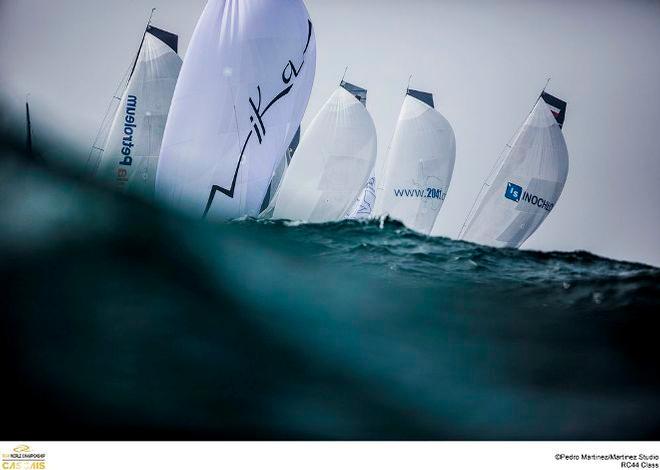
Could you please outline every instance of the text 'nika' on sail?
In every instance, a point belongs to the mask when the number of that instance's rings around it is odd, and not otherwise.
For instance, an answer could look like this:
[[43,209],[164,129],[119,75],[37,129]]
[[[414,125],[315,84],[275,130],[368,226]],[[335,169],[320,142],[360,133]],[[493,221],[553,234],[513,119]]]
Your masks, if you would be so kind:
[[165,132],[156,184],[157,195],[160,200],[195,217],[205,217],[211,220],[227,220],[259,214],[275,168],[279,164],[299,127],[308,102],[315,74],[316,48],[314,27],[302,0],[209,0],[197,24],[189,46],[174,96]]
[[456,153],[455,135],[450,124],[435,108],[432,94],[408,88],[401,110],[389,151],[381,167],[382,175],[377,185],[376,214],[380,216],[387,215],[402,222],[408,227],[426,235],[430,234],[448,191],[453,172]]
[[285,175],[276,198],[272,218],[318,223],[342,220],[347,217],[372,173],[376,158],[377,144],[375,125],[366,108],[366,90],[343,81],[313,120],[304,134],[296,155]]
[[[120,190],[139,194],[148,198],[153,197],[159,156],[169,109],[182,62],[177,53],[178,45],[178,36],[148,24],[138,52],[127,79],[116,94],[104,124],[92,152],[96,162],[96,176]],[[104,144],[100,144],[102,137],[107,132]]]
[[569,163],[568,151],[562,131],[567,103],[543,91],[532,111],[487,180],[460,234],[460,239],[490,246],[518,248],[533,234],[554,208],[562,192],[568,175]]

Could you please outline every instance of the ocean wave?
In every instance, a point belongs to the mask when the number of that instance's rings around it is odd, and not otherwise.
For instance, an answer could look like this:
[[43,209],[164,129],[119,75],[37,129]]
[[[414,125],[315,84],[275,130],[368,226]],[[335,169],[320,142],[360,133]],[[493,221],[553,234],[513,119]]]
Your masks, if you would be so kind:
[[448,239],[422,236],[393,221],[343,222],[322,225],[250,220],[217,225],[183,217],[133,198],[122,196],[60,170],[5,158],[0,165],[0,275],[2,279],[0,355],[8,407],[3,413],[5,439],[27,434],[36,439],[262,439],[656,439],[660,431],[660,409],[657,343],[660,270],[649,266],[605,259],[586,252],[556,253],[496,249]]

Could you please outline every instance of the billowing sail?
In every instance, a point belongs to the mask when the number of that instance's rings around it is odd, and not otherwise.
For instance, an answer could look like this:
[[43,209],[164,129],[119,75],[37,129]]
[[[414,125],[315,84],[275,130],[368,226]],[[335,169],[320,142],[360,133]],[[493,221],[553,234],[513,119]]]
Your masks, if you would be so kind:
[[176,35],[149,25],[146,32],[123,95],[121,96],[107,140],[103,148],[97,148],[101,154],[97,172],[99,178],[114,185],[118,189],[140,194],[146,197],[152,197],[155,189],[155,181],[159,155],[169,109],[182,62],[177,53],[178,39]]
[[383,171],[383,181],[377,193],[377,207],[378,215],[387,215],[402,222],[410,228],[427,235],[430,234],[448,191],[454,168],[456,149],[454,132],[450,124],[434,107],[433,96],[429,93],[413,90],[408,90],[402,107]]
[[175,92],[165,133],[157,179],[157,193],[160,199],[193,215],[216,220],[224,220],[258,215],[276,165],[280,163],[299,126],[306,108],[314,79],[316,59],[315,35],[312,23],[302,0],[209,0],[193,34]]
[[520,247],[535,231],[553,209],[560,196],[567,178],[569,165],[568,152],[561,128],[565,119],[566,102],[544,92],[538,100],[530,114],[485,184],[459,238],[477,243],[499,247]]
[[286,173],[278,193],[273,213],[274,218],[281,219],[298,220],[317,223],[340,220],[346,217],[369,178],[376,158],[376,130],[372,119],[358,95],[350,91],[352,85],[343,82],[326,103],[314,119],[305,133],[294,159]]

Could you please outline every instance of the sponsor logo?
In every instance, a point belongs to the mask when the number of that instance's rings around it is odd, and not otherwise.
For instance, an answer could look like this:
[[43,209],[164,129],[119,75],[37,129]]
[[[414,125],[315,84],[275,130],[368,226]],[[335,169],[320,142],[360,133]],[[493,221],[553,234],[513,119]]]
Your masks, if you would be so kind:
[[523,192],[523,190],[521,186],[508,182],[505,197],[515,202],[519,202],[520,199]]
[[421,189],[417,188],[411,189],[401,188],[403,189],[393,189],[395,197],[402,198],[410,198],[431,199],[435,199],[439,200],[444,201],[446,196],[446,192],[443,192],[442,189],[436,188],[431,188]]
[[47,468],[46,463],[46,453],[39,451],[32,450],[29,445],[19,445],[7,453],[2,453],[2,470],[44,470]]
[[523,202],[543,209],[549,212],[553,209],[555,202],[550,201],[528,191],[523,191],[522,187],[513,183],[508,182],[504,197],[517,203]]
[[122,142],[122,148],[121,153],[124,158],[120,161],[120,165],[128,166],[132,166],[132,150],[134,146],[133,139],[137,126],[135,123],[135,117],[137,105],[137,97],[133,95],[128,95],[126,103],[126,111],[124,121],[124,134]]

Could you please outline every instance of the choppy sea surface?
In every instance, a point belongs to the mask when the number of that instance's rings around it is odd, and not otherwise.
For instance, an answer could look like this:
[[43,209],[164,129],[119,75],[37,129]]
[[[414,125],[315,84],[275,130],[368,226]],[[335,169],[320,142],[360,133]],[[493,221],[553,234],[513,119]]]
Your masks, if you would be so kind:
[[421,236],[392,221],[352,222],[319,225],[251,220],[219,225],[192,220],[94,185],[66,171],[38,164],[27,164],[7,150],[0,165],[1,372],[6,396],[1,439],[323,439],[657,439],[660,435],[660,362],[658,352],[660,297],[660,269],[606,259],[584,252],[552,253],[494,249],[446,239]]

